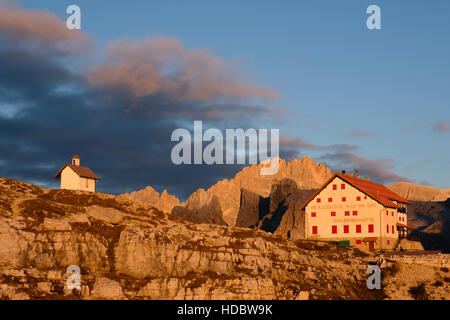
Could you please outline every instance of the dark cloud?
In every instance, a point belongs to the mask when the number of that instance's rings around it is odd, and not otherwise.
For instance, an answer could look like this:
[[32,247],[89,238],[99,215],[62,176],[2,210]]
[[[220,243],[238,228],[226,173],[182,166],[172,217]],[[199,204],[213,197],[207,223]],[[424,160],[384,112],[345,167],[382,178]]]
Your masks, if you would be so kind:
[[291,148],[300,149],[320,151],[348,152],[360,150],[358,146],[346,144],[319,145],[311,143],[307,141],[302,138],[289,137],[289,136],[284,135],[280,137],[280,147],[287,149]]
[[[191,128],[194,120],[204,120],[204,127],[231,128],[246,128],[255,126],[261,119],[277,117],[285,112],[281,109],[264,107],[249,103],[250,100],[270,98],[273,90],[253,85],[237,76],[218,59],[202,51],[185,50],[177,40],[170,40],[178,50],[164,52],[161,40],[124,44],[123,48],[116,43],[110,46],[111,59],[100,65],[90,68],[87,77],[76,56],[63,52],[60,44],[67,41],[77,47],[86,37],[82,35],[74,36],[65,29],[64,24],[49,13],[30,13],[16,7],[7,12],[17,18],[30,18],[30,23],[43,29],[36,30],[15,20],[0,21],[0,176],[15,178],[49,187],[58,187],[58,181],[51,179],[57,170],[76,152],[80,155],[82,164],[90,167],[104,179],[97,185],[100,192],[121,193],[125,184],[127,191],[139,189],[151,184],[160,191],[164,188],[184,199],[198,187],[207,187],[224,178],[228,178],[242,169],[242,165],[174,165],[170,158],[171,150],[175,143],[170,141],[172,131],[180,127]],[[173,83],[154,91],[145,84],[142,89],[134,87],[135,76],[140,74],[147,80],[147,73],[132,73],[132,68],[120,75],[131,73],[125,82],[103,82],[105,78],[95,78],[100,67],[104,74],[114,69],[116,57],[119,64],[137,62],[157,67],[161,64],[170,64],[166,55],[172,53],[182,56],[175,61],[181,64],[176,73],[169,73],[157,68],[160,76]],[[152,51],[153,62],[138,56],[146,54],[141,46]],[[4,17],[5,12],[2,7],[0,16]],[[161,47],[157,49],[152,43]]]
[[382,184],[393,183],[401,181],[411,182],[408,178],[396,174],[392,171],[395,167],[395,163],[393,159],[388,159],[384,158],[378,159],[370,159],[355,155],[356,154],[341,152],[343,153],[328,153],[316,159],[322,161],[336,172],[340,172],[341,170],[345,170],[349,171],[355,168],[358,169],[361,175],[368,176],[373,180]]
[[[127,192],[150,185],[160,191],[166,189],[184,199],[200,186],[206,188],[221,179],[229,178],[242,169],[242,165],[174,165],[170,159],[171,149],[177,143],[169,141],[171,134],[177,127],[192,129],[194,120],[203,120],[204,129],[214,127],[224,132],[226,128],[264,128],[265,121],[273,123],[290,113],[280,108],[263,107],[257,103],[277,97],[276,90],[252,84],[226,65],[223,61],[203,49],[185,49],[178,39],[167,38],[149,39],[133,42],[121,40],[110,44],[107,49],[107,59],[93,66],[83,68],[78,55],[88,47],[89,38],[82,34],[66,30],[62,21],[48,12],[28,12],[15,6],[7,10],[0,8],[0,176],[15,178],[49,187],[58,187],[58,182],[52,178],[59,168],[76,152],[81,156],[81,164],[90,167],[103,179],[97,187],[100,192],[121,193],[125,184]],[[388,159],[374,160],[353,156],[359,147],[346,144],[316,145],[302,139],[281,136],[280,156],[289,159],[302,155],[307,151],[328,152],[321,158],[337,167],[356,163],[362,172],[384,182],[390,180],[407,180],[392,173],[393,161]]]

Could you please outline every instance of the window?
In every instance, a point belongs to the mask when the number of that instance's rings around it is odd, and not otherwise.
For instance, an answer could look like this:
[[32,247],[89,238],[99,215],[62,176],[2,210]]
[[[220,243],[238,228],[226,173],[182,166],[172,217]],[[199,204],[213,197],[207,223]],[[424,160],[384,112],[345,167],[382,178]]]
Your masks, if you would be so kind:
[[336,212],[331,212],[331,216],[336,216]]
[[357,201],[361,201],[361,197],[359,196],[357,196],[356,199]]
[[316,226],[312,226],[312,234],[317,234],[318,232],[318,227]]
[[344,190],[345,190],[345,184],[341,184],[341,189]]
[[355,216],[359,215],[358,214],[358,211],[352,211],[352,215]]
[[361,228],[362,230],[361,225],[356,225],[356,233],[360,233],[362,232]]
[[346,197],[342,197],[342,202],[346,202]]
[[311,215],[311,217],[316,217],[316,212],[312,212]]
[[389,225],[386,225],[387,229],[386,227],[386,232],[389,233]]
[[393,234],[395,233],[395,229],[393,224],[391,229]]
[[364,196],[364,199],[367,199],[367,196]]
[[320,203],[321,201],[321,199],[319,198],[317,198],[317,203]]
[[349,233],[349,226],[348,225],[344,225],[344,233]]
[[386,213],[387,217],[389,214],[389,212],[387,210]]
[[362,241],[360,240],[356,240],[356,244],[362,244]]
[[332,198],[330,198],[332,197],[328,198],[328,202],[332,202]]
[[337,185],[335,184],[333,184],[332,188],[333,190],[337,190]]
[[394,212],[392,212],[391,215],[394,216]]
[[374,233],[374,225],[373,224],[369,224],[368,227],[368,232],[370,233]]
[[335,226],[332,226],[332,232],[333,234],[337,234],[337,226],[333,225]]
[[403,223],[405,220],[404,216],[402,219]]
[[89,186],[89,181],[90,180],[86,179],[86,188],[90,187]]
[[350,216],[350,211],[345,211],[345,216]]
[[390,244],[390,240],[387,240],[387,244],[389,245]]

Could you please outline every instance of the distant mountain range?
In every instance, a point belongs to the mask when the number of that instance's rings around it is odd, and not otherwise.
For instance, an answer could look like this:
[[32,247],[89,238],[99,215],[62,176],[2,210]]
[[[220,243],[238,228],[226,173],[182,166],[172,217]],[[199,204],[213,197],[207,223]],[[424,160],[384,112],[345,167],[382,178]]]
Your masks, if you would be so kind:
[[[332,174],[331,169],[321,163],[317,163],[309,157],[305,157],[301,159],[295,159],[289,162],[280,159],[278,172],[274,175],[261,176],[260,171],[263,165],[261,164],[246,167],[229,180],[225,179],[218,182],[205,191],[204,189],[200,189],[193,193],[184,204],[178,205],[172,195],[169,201],[167,195],[158,198],[157,192],[152,189],[145,189],[128,194],[124,194],[123,197],[147,203],[156,207],[163,211],[170,212],[172,208],[177,207],[176,212],[180,217],[185,217],[194,215],[192,211],[199,210],[203,207],[211,207],[220,212],[215,212],[214,216],[221,215],[224,223],[230,226],[236,225],[236,221],[239,213],[241,198],[241,190],[246,190],[264,197],[269,197],[271,192],[272,186],[287,178],[293,180],[299,189],[304,190],[318,189]],[[218,202],[220,206],[211,204]],[[212,218],[217,221],[222,219]]]
[[414,184],[406,182],[400,182],[398,183],[389,185],[386,187],[395,192],[401,196],[411,201],[444,201],[450,198],[450,189],[439,189],[428,186]]
[[[120,195],[119,198],[137,201],[153,206],[163,211],[192,222],[255,228],[281,235],[287,238],[298,239],[303,238],[303,232],[299,226],[302,218],[297,210],[306,199],[332,176],[332,170],[323,164],[314,162],[311,158],[305,157],[287,162],[281,158],[278,173],[269,177],[260,175],[261,164],[246,167],[231,179],[225,179],[218,182],[206,190],[201,188],[194,192],[185,203],[181,203],[175,196],[168,194],[165,189],[161,195],[150,186],[142,190]],[[386,187],[414,203],[408,207],[408,223],[418,228],[417,232],[426,249],[442,249],[450,252],[450,238],[446,235],[450,230],[450,204],[447,200],[450,196],[450,189],[441,189],[404,182],[400,182]]]

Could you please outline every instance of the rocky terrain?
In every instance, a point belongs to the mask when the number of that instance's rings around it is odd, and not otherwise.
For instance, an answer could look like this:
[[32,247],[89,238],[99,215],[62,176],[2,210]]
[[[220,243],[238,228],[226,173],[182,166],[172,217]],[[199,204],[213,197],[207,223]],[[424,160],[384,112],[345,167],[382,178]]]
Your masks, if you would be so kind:
[[418,228],[413,234],[418,237],[426,250],[441,250],[450,254],[450,198],[445,201],[429,202],[431,201],[415,201],[410,205],[408,207],[408,224]]
[[[274,184],[278,183],[284,179],[292,179],[296,184],[298,189],[305,190],[317,189],[329,178],[332,176],[331,169],[320,163],[315,163],[311,158],[305,157],[301,159],[295,159],[290,162],[280,159],[278,172],[274,175],[261,175],[260,171],[263,164],[253,165],[245,168],[237,174],[231,180],[225,179],[220,181],[206,190],[200,189],[193,193],[186,203],[179,205],[172,200],[169,205],[188,208],[185,210],[176,207],[174,214],[181,216],[189,220],[192,217],[197,217],[195,221],[209,223],[211,220],[202,220],[198,218],[200,216],[210,219],[203,214],[210,207],[215,207],[214,215],[219,221],[223,220],[228,226],[236,226],[241,202],[241,190],[246,190],[262,197],[269,197]],[[155,193],[143,190],[123,195],[128,199],[142,201],[159,209],[166,212],[170,206],[162,206],[160,200],[155,196],[143,196],[147,193]]]
[[[287,163],[280,158],[280,168],[277,174],[273,176],[261,176],[260,171],[262,164],[246,167],[231,180],[226,179],[218,182],[207,190],[199,189],[191,195],[185,203],[181,203],[175,196],[168,195],[166,190],[160,195],[151,187],[129,194],[120,195],[119,199],[137,201],[192,222],[233,226],[260,229],[295,241],[304,238],[304,215],[297,210],[305,200],[322,184],[332,175],[330,169],[320,163],[316,163],[307,156]],[[449,189],[440,189],[403,182],[387,186],[393,191],[413,202],[409,207],[409,224],[419,229],[414,233],[421,241],[425,248],[429,250],[440,250],[450,253],[450,216],[448,207]]]
[[411,234],[419,239],[426,250],[440,250],[450,254],[450,189],[437,189],[432,187],[417,185],[405,182],[400,182],[387,187],[413,203],[408,206],[408,223],[418,229]]
[[303,190],[298,188],[296,182],[291,179],[286,178],[272,185],[270,193],[268,197],[263,197],[247,190],[242,189],[241,194],[241,201],[236,226],[254,228],[279,235],[286,239],[297,240],[305,238],[305,226],[304,211],[299,210],[302,205],[316,190]]
[[167,190],[165,190],[160,194],[150,186],[145,187],[147,188],[138,191],[134,191],[130,193],[126,193],[119,195],[119,199],[130,200],[139,202],[151,205],[156,208],[166,213],[170,213],[174,207],[180,205],[180,201],[176,196],[168,194]]
[[389,185],[386,187],[395,192],[404,198],[413,201],[430,201],[434,202],[439,201],[444,201],[450,198],[450,189],[439,189],[428,186],[414,184],[406,182],[401,182]]
[[[47,190],[23,182],[0,178],[0,298],[5,299],[369,299],[398,298],[410,299],[426,297],[436,299],[449,298],[450,274],[445,266],[423,266],[420,276],[401,262],[389,262],[383,272],[383,290],[369,291],[366,287],[367,262],[374,259],[356,250],[338,247],[331,243],[304,241],[290,241],[263,231],[215,225],[191,223],[142,203],[104,194],[62,190]],[[66,269],[72,264],[81,268],[81,289],[68,290]],[[416,290],[425,291],[426,296],[416,294]],[[390,289],[395,282],[395,292]]]
[[218,197],[214,194],[206,192],[204,189],[199,189],[190,196],[186,203],[182,206],[176,206],[172,209],[171,214],[173,215],[195,223],[204,223],[222,225],[227,225],[223,218],[223,214]]

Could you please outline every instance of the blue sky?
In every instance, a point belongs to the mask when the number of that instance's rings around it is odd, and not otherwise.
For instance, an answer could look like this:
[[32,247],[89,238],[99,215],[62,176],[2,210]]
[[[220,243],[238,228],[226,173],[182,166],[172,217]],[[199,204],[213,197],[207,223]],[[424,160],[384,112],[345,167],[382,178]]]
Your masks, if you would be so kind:
[[[436,128],[437,122],[444,122],[444,129],[448,129],[450,118],[450,5],[449,1],[249,1],[55,1],[19,1],[26,10],[45,9],[66,20],[65,8],[71,4],[78,4],[82,11],[82,31],[94,39],[98,49],[115,39],[126,38],[134,40],[157,36],[178,38],[186,48],[205,47],[215,56],[234,66],[254,84],[276,89],[281,96],[272,101],[260,103],[269,107],[279,107],[296,113],[268,126],[280,127],[281,133],[304,140],[317,146],[347,144],[359,147],[355,154],[360,158],[377,160],[388,159],[391,171],[416,183],[427,183],[439,188],[450,188],[450,131]],[[382,30],[367,30],[365,9],[371,4],[378,4],[381,9]],[[331,160],[321,148],[300,152],[326,162]],[[350,135],[349,131],[362,131],[373,136]],[[88,57],[94,61],[99,54]]]

